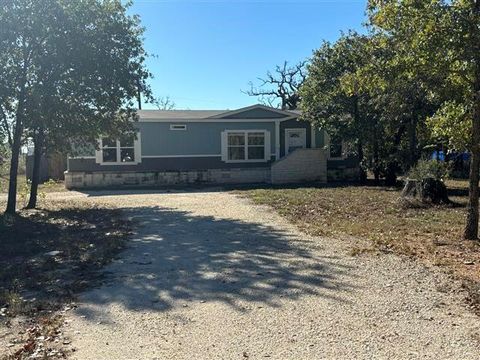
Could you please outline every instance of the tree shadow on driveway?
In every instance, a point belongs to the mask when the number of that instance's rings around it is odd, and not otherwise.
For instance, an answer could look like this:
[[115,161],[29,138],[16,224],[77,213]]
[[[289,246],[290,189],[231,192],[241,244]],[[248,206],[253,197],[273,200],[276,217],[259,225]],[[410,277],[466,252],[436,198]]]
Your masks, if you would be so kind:
[[334,301],[344,301],[338,293],[351,290],[353,281],[351,267],[340,265],[331,257],[319,255],[318,245],[272,227],[250,222],[196,215],[175,209],[156,207],[139,207],[123,209],[137,223],[137,232],[133,237],[130,247],[107,270],[109,274],[107,283],[82,295],[80,301],[86,305],[77,310],[89,320],[98,319],[104,306],[114,303],[119,304],[131,311],[165,311],[176,307],[187,306],[191,302],[221,302],[229,305],[238,311],[245,311],[248,302],[262,303],[266,306],[278,307],[286,300],[312,295],[328,298]]

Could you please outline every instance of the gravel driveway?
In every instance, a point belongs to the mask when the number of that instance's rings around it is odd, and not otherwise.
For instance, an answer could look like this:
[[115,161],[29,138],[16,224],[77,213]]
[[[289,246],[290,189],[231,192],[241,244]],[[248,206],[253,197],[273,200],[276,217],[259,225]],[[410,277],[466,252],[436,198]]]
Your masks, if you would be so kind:
[[[348,253],[348,241],[306,236],[269,209],[255,205],[228,192],[194,192],[174,193],[125,191],[91,193],[88,200],[122,207],[139,224],[132,245],[123,253],[123,257],[107,268],[110,280],[102,287],[82,294],[78,310],[68,315],[66,331],[76,349],[73,358],[80,359],[417,359],[479,359],[479,319],[464,308],[458,286],[443,275],[431,271],[408,260],[391,255],[366,255],[354,257]],[[86,199],[87,195],[73,192],[59,195],[74,200]]]

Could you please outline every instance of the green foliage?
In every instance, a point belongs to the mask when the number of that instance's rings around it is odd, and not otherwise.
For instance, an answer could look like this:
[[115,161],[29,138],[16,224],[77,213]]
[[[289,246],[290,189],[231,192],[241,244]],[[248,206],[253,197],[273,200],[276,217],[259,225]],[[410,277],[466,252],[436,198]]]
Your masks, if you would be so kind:
[[434,160],[421,160],[409,171],[408,176],[409,178],[417,180],[423,180],[429,178],[433,178],[437,180],[443,181],[448,178],[451,171],[451,163]]
[[433,137],[440,143],[446,144],[450,148],[459,151],[463,151],[468,150],[469,146],[470,124],[469,119],[471,115],[471,110],[467,109],[464,105],[451,101],[446,101],[435,114],[427,119],[427,126],[431,129]]
[[404,73],[410,79],[417,79],[418,86],[423,89],[429,100],[438,105],[428,118],[427,125],[433,137],[462,151],[471,145],[470,139],[471,133],[468,129],[468,123],[473,115],[474,88],[476,67],[479,61],[480,41],[479,19],[476,1],[455,0],[451,1],[443,0],[419,1],[410,0],[394,1],[369,0],[368,10],[371,28],[377,33],[387,38],[393,51],[392,63],[405,69]]
[[415,80],[407,81],[401,69],[390,62],[393,56],[388,39],[383,36],[371,35],[361,35],[351,32],[341,37],[335,44],[325,43],[315,52],[308,70],[308,75],[301,92],[304,117],[326,130],[333,136],[337,136],[356,145],[354,153],[362,158],[362,164],[376,173],[397,172],[415,162],[423,143],[428,143],[429,135],[424,129],[425,119],[431,112],[426,100],[425,91],[420,91]]
[[343,36],[335,43],[324,43],[314,54],[308,70],[308,76],[301,91],[304,116],[334,135],[363,146],[364,162],[374,172],[387,173],[407,171],[423,154],[430,144],[441,144],[448,148],[463,151],[471,148],[471,121],[474,111],[474,88],[476,69],[474,64],[480,64],[480,31],[478,27],[480,21],[473,6],[479,1],[447,0],[418,1],[414,0],[369,0],[367,8],[369,19],[367,36],[351,32]]
[[352,32],[343,36],[334,44],[324,42],[320,48],[314,52],[312,60],[308,67],[308,75],[301,89],[302,101],[301,105],[305,119],[311,120],[320,127],[327,130],[331,136],[337,136],[346,140],[357,139],[360,135],[368,133],[366,110],[358,110],[359,106],[368,107],[368,99],[359,92],[355,83],[346,79],[351,79],[356,70],[365,61],[364,54],[367,38]]
[[[24,140],[31,137],[38,141],[40,149],[61,152],[70,150],[73,140],[95,143],[101,134],[116,135],[133,132],[133,123],[136,119],[136,100],[139,89],[148,100],[153,99],[147,81],[151,75],[144,65],[148,55],[143,47],[143,31],[138,16],[128,14],[130,2],[94,0],[79,1],[75,0],[3,0],[0,15],[0,70],[0,125],[11,143],[13,155],[18,153]],[[13,208],[9,200],[9,212]],[[13,170],[16,159],[12,159]]]

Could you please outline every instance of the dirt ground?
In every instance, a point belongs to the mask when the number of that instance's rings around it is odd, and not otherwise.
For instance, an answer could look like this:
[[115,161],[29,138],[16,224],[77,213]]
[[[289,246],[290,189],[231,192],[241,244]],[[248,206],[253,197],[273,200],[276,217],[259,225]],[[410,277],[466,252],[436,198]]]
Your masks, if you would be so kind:
[[367,254],[352,256],[350,248],[358,240],[306,235],[267,207],[256,205],[231,193],[213,190],[202,192],[183,192],[137,191],[49,194],[73,201],[84,200],[103,203],[122,208],[135,225],[136,229],[131,245],[118,260],[107,267],[108,281],[102,286],[80,296],[78,309],[67,313],[65,330],[75,351],[71,357],[78,359],[265,359],[478,359],[480,355],[479,343],[480,323],[475,315],[463,306],[464,293],[459,283],[440,272],[426,268],[406,258],[388,254]]

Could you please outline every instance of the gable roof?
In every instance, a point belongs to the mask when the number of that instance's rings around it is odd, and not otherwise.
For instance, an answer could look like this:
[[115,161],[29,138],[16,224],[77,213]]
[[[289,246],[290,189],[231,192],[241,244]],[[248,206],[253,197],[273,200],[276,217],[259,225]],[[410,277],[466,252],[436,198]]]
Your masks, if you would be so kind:
[[235,110],[227,111],[221,114],[213,115],[212,118],[229,118],[240,114],[244,112],[248,112],[254,110],[261,110],[266,112],[278,114],[277,118],[282,118],[295,116],[299,115],[290,111],[282,110],[260,104],[256,104],[251,106],[245,107]]
[[[245,113],[247,114],[252,111],[257,110],[263,111],[271,115],[265,118],[289,119],[297,117],[302,113],[298,110],[290,111],[276,109],[276,108],[266,106],[259,104],[258,104],[234,110],[138,110],[137,113],[141,120],[149,121],[150,120],[169,120],[173,121],[178,120],[202,120],[215,119],[219,120],[224,119],[242,119],[240,114]],[[277,116],[270,116],[272,115],[279,115]]]
[[227,112],[229,110],[138,110],[137,113],[141,119],[168,119],[172,120],[193,119],[203,119],[207,118]]

